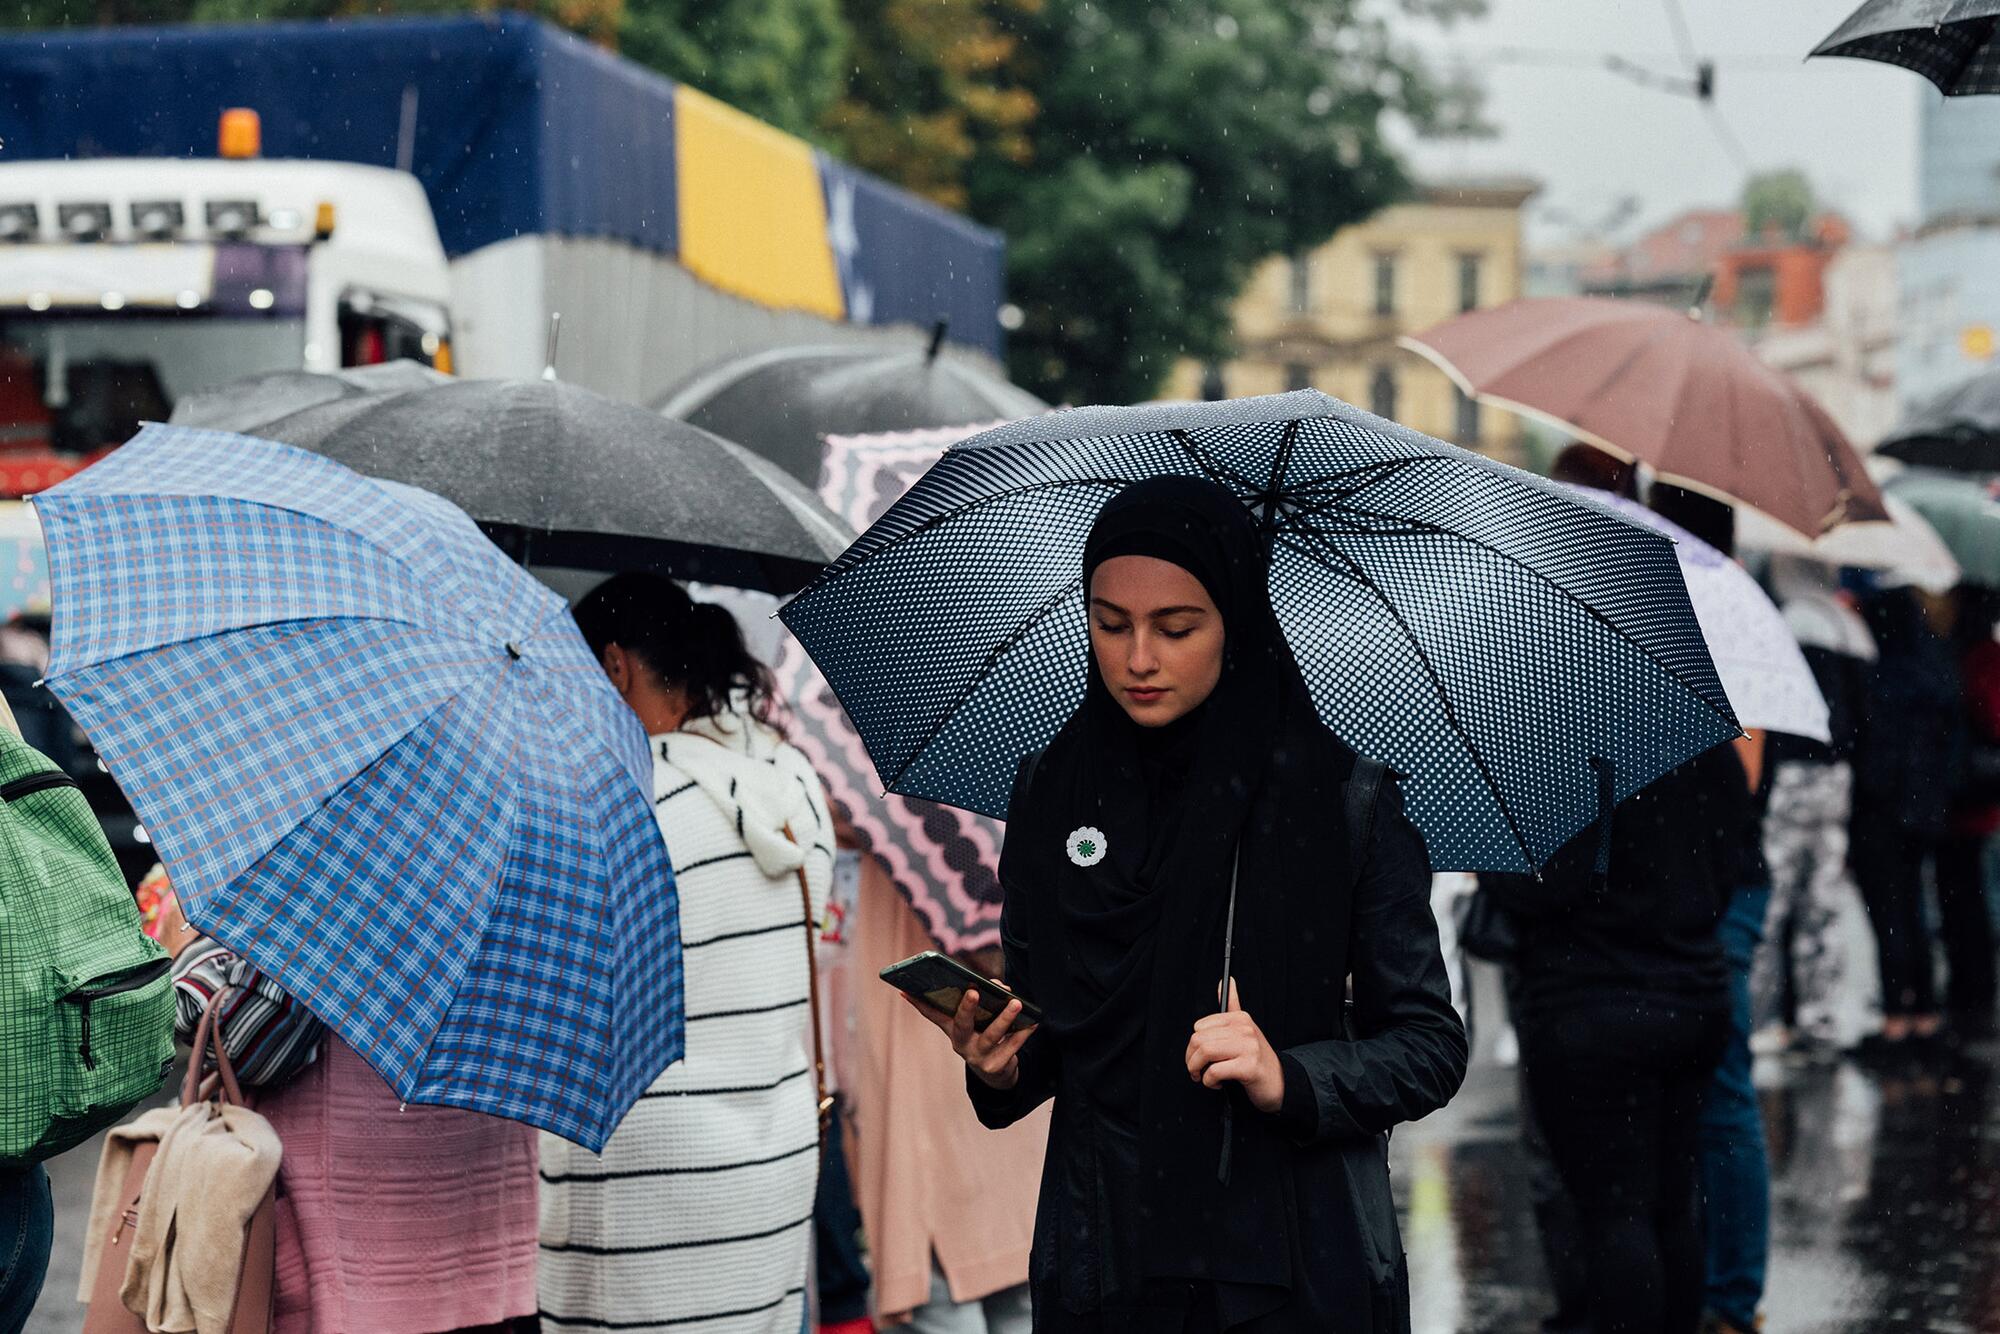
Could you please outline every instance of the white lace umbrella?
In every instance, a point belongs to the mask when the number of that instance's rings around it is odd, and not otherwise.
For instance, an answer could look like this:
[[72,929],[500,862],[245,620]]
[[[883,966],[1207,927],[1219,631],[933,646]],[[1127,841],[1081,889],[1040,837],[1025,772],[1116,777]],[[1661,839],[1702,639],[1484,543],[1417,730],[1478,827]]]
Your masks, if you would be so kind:
[[1602,491],[1572,487],[1574,491],[1669,536],[1674,542],[1692,606],[1725,692],[1743,726],[1829,741],[1828,708],[1810,668],[1781,611],[1747,571],[1734,560],[1643,505]]

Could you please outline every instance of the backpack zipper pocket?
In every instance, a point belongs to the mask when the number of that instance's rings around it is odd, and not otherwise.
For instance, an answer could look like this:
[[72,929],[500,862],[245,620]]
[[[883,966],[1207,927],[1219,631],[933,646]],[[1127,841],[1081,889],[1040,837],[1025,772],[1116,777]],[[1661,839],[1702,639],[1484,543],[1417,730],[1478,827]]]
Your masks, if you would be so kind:
[[48,771],[29,774],[0,785],[0,801],[12,801],[33,793],[56,787],[78,788],[77,781],[66,773],[59,771]]
[[[81,1033],[78,1054],[86,1070],[94,1070],[96,1065],[91,1049],[91,1003],[142,989],[168,972],[172,964],[172,959],[163,957],[147,962],[127,971],[111,980],[76,989],[59,997],[61,1003],[77,1005],[80,1011]],[[7,799],[10,784],[0,788],[0,799]]]

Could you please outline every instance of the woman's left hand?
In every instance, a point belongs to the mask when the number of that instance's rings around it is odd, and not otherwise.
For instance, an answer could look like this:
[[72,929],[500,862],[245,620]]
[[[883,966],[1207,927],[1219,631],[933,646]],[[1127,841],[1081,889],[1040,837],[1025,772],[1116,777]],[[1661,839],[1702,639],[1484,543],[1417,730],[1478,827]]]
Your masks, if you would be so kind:
[[1230,981],[1227,1011],[1197,1020],[1185,1056],[1190,1077],[1213,1089],[1231,1081],[1242,1085],[1252,1105],[1262,1113],[1276,1113],[1283,1104],[1285,1084],[1280,1058],[1249,1014],[1243,1010],[1234,980]]

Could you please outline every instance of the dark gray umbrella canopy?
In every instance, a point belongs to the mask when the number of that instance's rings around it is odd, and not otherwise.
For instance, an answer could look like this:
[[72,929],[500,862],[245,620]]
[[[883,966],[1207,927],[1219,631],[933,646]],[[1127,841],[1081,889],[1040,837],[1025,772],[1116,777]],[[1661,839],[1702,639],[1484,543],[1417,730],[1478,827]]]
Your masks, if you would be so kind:
[[2000,0],[1868,0],[1813,51],[1810,55],[1868,59],[1903,67],[1923,75],[1947,95],[2000,94],[2000,41],[1995,27],[2000,24]]
[[453,382],[451,377],[408,359],[375,365],[343,369],[333,372],[279,371],[231,381],[185,395],[176,402],[171,420],[176,425],[249,433],[235,423],[270,421],[316,404],[421,389]]
[[457,503],[511,555],[525,564],[595,570],[654,569],[677,577],[783,593],[801,587],[852,540],[852,534],[805,488],[763,459],[706,431],[557,381],[454,380],[390,393],[351,393],[322,383],[303,386],[311,397],[286,409],[274,378],[299,384],[337,378],[289,373],[242,382],[239,412],[231,410],[224,390],[202,396],[174,421],[286,442],[328,456],[366,475],[423,487]]
[[1909,464],[1961,472],[2000,473],[2000,372],[1987,372],[1955,387],[1915,408],[1882,443],[1877,453]]
[[1011,421],[1047,412],[1049,405],[1003,379],[947,358],[928,356],[924,350],[837,346],[811,346],[771,350],[726,363],[698,374],[669,394],[658,406],[664,415],[687,421],[752,448],[810,486],[818,483],[823,438],[830,434],[858,434]]

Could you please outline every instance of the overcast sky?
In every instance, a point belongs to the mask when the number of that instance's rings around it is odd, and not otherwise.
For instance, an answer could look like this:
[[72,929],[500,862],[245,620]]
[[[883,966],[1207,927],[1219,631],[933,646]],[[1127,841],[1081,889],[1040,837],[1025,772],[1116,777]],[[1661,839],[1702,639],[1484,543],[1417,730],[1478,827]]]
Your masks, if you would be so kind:
[[1558,242],[1571,234],[1570,219],[1598,221],[1628,194],[1641,204],[1636,222],[1620,229],[1623,237],[1688,207],[1733,204],[1745,172],[1723,137],[1733,135],[1751,169],[1792,166],[1804,168],[1825,201],[1850,217],[1869,236],[1881,240],[1915,217],[1915,143],[1919,98],[1937,95],[1914,73],[1871,62],[1803,59],[1861,0],[1679,0],[1692,47],[1717,65],[1715,112],[1724,130],[1692,99],[1650,89],[1602,67],[1608,54],[1672,77],[1685,69],[1671,16],[1672,0],[1489,0],[1489,16],[1436,37],[1434,29],[1412,31],[1429,49],[1454,52],[1484,77],[1489,116],[1502,130],[1495,141],[1416,144],[1416,163],[1425,174],[1520,172],[1540,179],[1545,191],[1530,206],[1530,235],[1538,242]]

